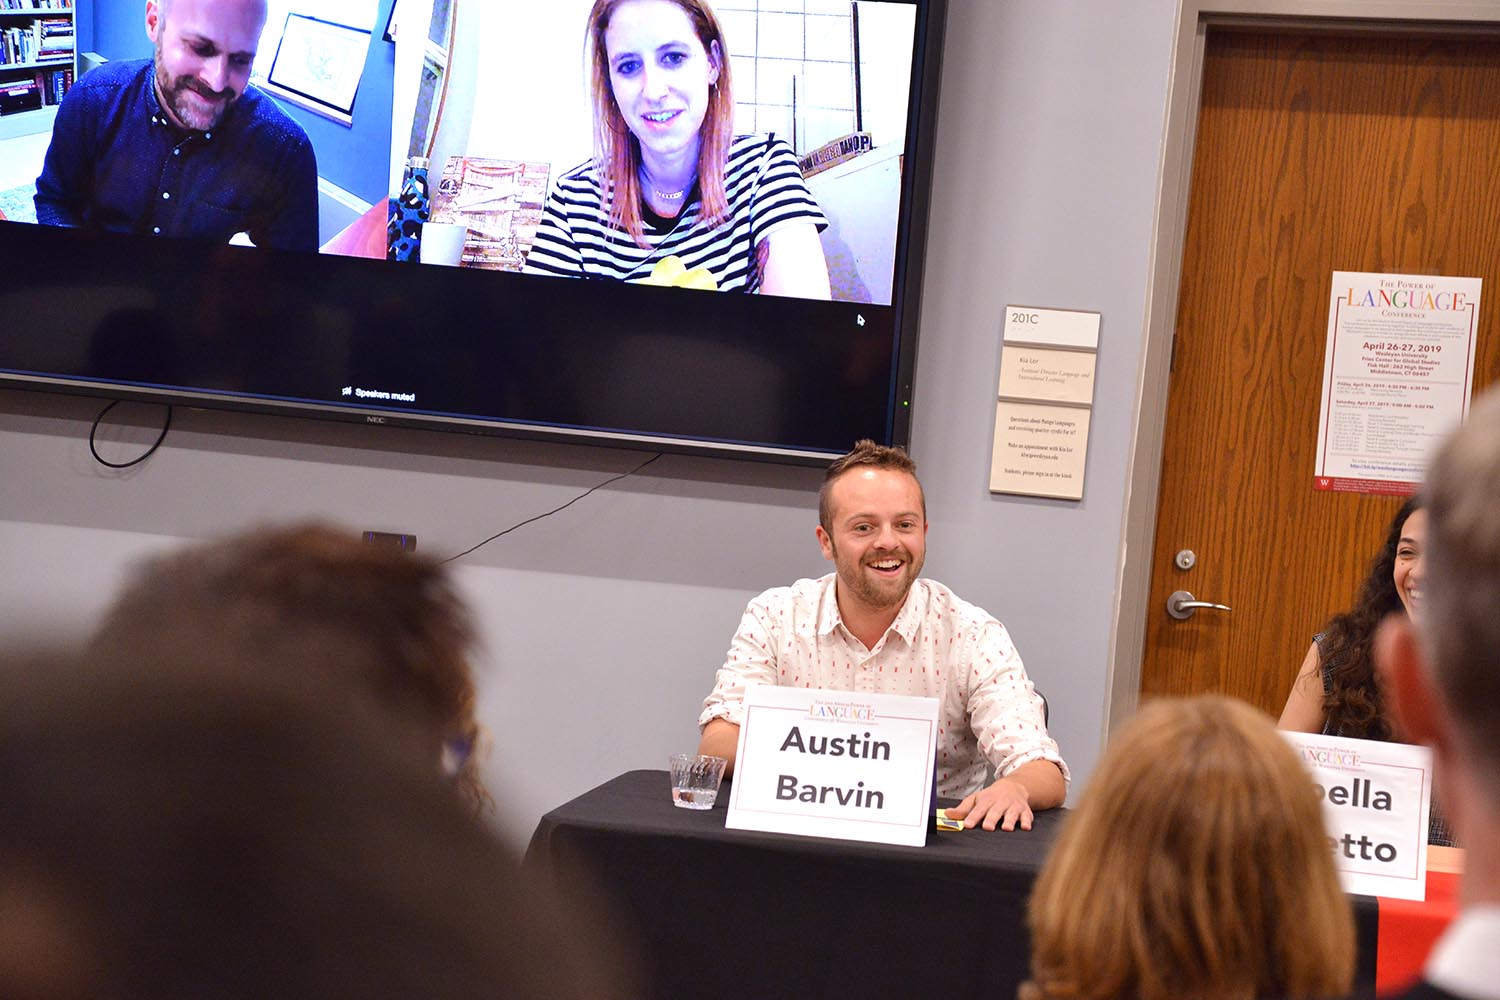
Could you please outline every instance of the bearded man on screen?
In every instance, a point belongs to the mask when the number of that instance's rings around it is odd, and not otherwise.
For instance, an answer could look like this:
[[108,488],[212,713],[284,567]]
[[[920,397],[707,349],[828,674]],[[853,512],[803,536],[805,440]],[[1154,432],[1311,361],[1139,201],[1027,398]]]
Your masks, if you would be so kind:
[[312,146],[301,126],[248,80],[267,16],[266,0],[147,0],[144,25],[155,49],[152,59],[107,62],[82,76],[61,102],[35,197],[38,223],[225,243],[243,232],[255,246],[316,251],[318,242],[317,166]]

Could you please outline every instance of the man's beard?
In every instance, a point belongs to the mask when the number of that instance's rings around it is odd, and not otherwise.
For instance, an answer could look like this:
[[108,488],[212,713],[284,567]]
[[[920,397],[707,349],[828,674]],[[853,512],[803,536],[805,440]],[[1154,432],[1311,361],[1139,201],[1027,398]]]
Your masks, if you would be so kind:
[[[239,95],[230,88],[218,93],[209,90],[190,77],[181,76],[168,80],[159,59],[156,64],[156,82],[162,102],[182,125],[192,130],[205,131],[216,127]],[[213,101],[223,101],[215,107],[207,109],[196,103],[188,95],[188,91]]]
[[[858,561],[840,559],[837,547],[833,546],[836,564],[840,577],[850,593],[871,608],[883,608],[898,607],[904,603],[912,585],[922,569],[922,564],[916,560],[910,550],[902,546],[883,552],[873,553]],[[897,577],[886,579],[872,579],[864,573],[866,563],[878,561],[888,556],[899,558],[904,564],[902,573]]]

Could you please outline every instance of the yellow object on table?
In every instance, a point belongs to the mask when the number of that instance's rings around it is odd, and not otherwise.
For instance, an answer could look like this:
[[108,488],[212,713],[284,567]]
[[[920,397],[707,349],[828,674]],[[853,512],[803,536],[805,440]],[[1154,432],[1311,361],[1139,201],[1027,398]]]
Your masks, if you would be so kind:
[[681,258],[676,255],[671,255],[657,262],[649,276],[639,284],[692,288],[703,290],[717,291],[717,284],[711,271],[704,267],[687,270]]
[[952,819],[947,816],[946,808],[938,808],[935,812],[936,827],[940,831],[960,832],[966,829],[962,820]]

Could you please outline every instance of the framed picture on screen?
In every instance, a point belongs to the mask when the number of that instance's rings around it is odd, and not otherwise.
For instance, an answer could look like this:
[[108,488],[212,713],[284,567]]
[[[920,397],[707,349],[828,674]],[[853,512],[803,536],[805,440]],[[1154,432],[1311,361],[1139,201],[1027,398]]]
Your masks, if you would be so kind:
[[267,79],[276,88],[311,104],[319,111],[325,110],[346,123],[352,120],[352,112],[371,37],[371,31],[346,26],[299,14],[290,14]]

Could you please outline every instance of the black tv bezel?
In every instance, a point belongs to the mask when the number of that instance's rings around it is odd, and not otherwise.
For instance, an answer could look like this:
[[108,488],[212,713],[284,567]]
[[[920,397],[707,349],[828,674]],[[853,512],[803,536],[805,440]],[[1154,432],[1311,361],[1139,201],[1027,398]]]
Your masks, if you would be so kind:
[[[750,442],[435,413],[298,398],[0,369],[0,388],[14,389],[354,423],[372,427],[406,428],[749,460],[801,466],[824,465],[838,451]],[[937,111],[948,0],[913,0],[916,16],[911,84],[915,113],[909,116],[897,233],[898,258],[892,284],[896,343],[884,443],[909,447],[931,186],[936,152]],[[0,227],[22,226],[26,223],[4,222]]]

